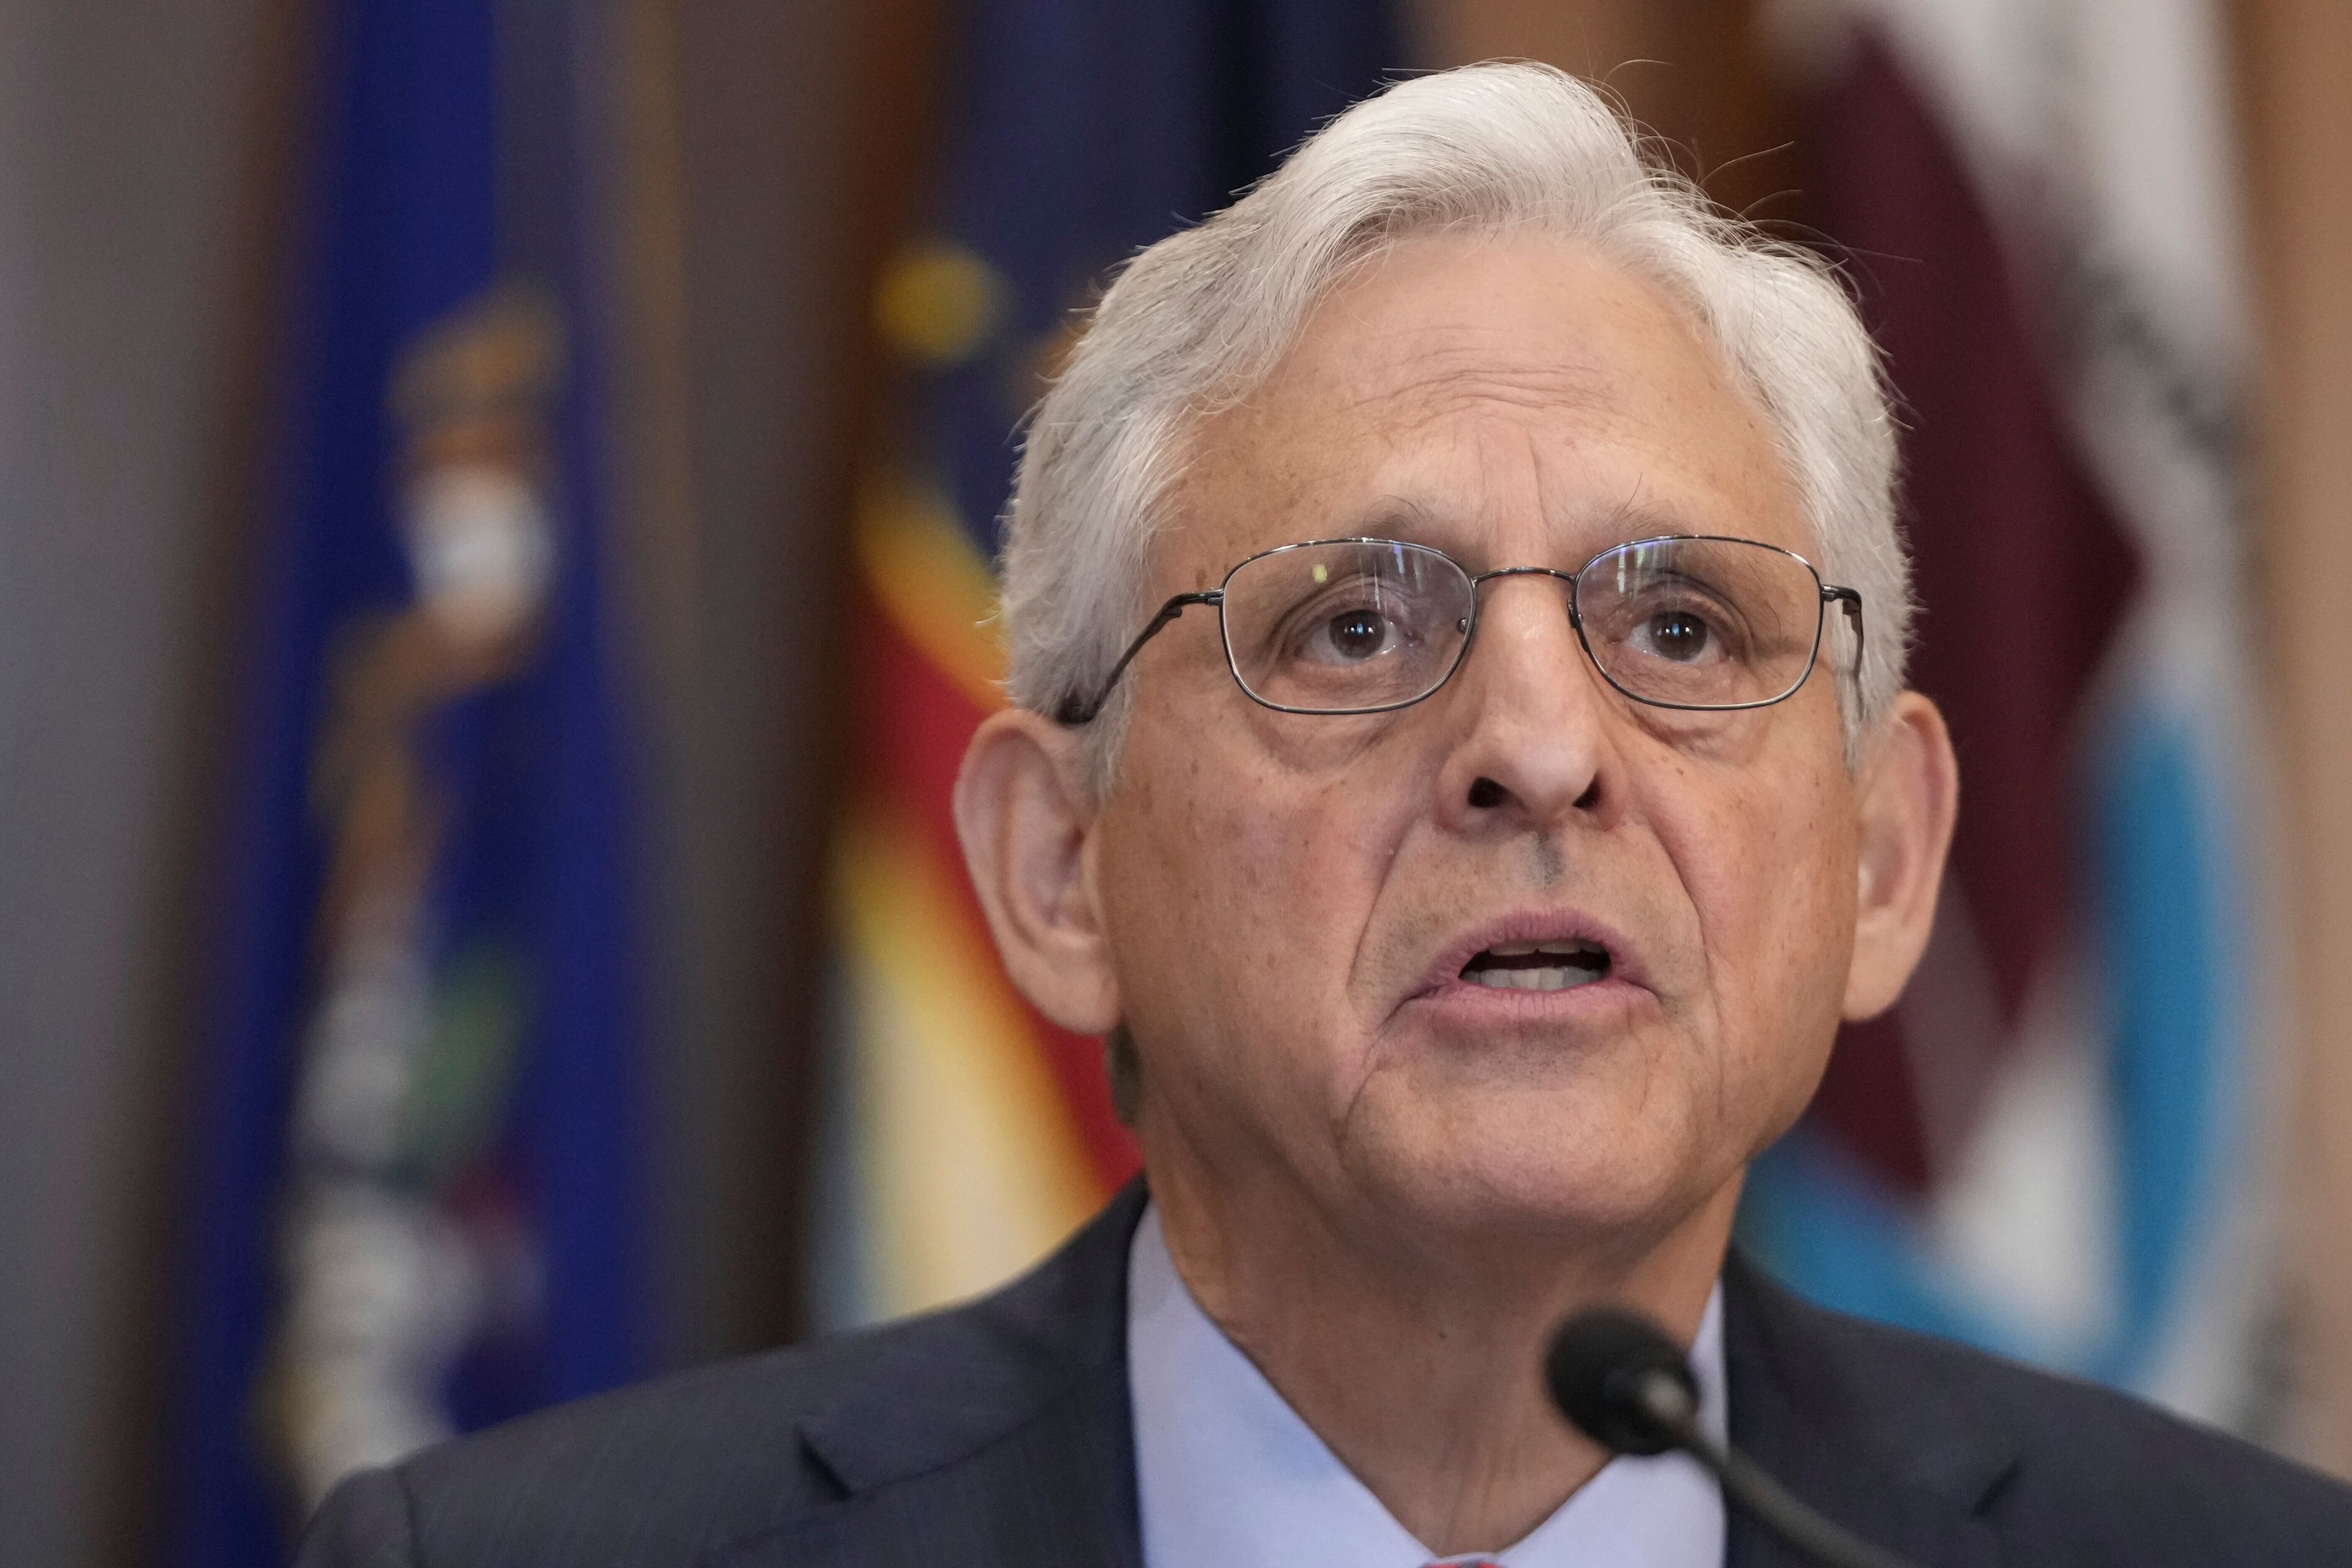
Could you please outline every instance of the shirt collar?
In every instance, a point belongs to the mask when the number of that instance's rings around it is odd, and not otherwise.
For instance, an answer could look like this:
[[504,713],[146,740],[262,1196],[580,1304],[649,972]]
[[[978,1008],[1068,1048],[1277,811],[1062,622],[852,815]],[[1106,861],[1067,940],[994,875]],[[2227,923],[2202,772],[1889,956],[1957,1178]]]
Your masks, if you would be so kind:
[[[1129,1247],[1128,1336],[1144,1568],[1422,1568],[1434,1559],[1336,1457],[1197,1304],[1174,1268],[1155,1205],[1146,1212]],[[1492,1556],[1507,1568],[1567,1568],[1570,1564],[1638,1562],[1654,1568],[1721,1568],[1726,1519],[1719,1488],[1692,1459],[1677,1455],[1614,1458],[1523,1540]],[[1722,1290],[1711,1292],[1690,1359],[1700,1387],[1701,1426],[1720,1444],[1728,1429],[1722,1342]]]

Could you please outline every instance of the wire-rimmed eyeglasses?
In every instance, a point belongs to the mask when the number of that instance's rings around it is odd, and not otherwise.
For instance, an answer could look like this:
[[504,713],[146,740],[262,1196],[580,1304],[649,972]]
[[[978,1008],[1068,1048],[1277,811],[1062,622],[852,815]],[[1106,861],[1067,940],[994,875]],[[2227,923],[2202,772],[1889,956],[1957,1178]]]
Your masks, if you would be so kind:
[[1154,636],[1194,604],[1217,606],[1229,669],[1245,695],[1271,710],[1299,714],[1367,714],[1407,707],[1433,694],[1461,665],[1475,631],[1480,585],[1504,577],[1543,576],[1564,584],[1567,612],[1583,649],[1609,685],[1632,700],[1661,708],[1706,710],[1755,709],[1783,701],[1803,686],[1818,658],[1829,603],[1840,604],[1854,630],[1857,670],[1863,641],[1862,595],[1853,588],[1827,584],[1802,556],[1762,542],[1718,536],[1667,535],[1613,545],[1570,573],[1532,565],[1475,574],[1433,546],[1368,538],[1314,541],[1274,548],[1239,562],[1218,588],[1171,596],[1129,645],[1092,699],[1067,699],[1055,716],[1065,725],[1087,724],[1098,714],[1126,668]]

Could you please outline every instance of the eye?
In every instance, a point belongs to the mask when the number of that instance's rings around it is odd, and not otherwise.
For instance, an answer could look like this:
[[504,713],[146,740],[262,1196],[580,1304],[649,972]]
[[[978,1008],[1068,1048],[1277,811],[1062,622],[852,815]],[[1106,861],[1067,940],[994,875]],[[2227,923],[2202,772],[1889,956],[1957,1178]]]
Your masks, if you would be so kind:
[[1647,617],[1638,628],[1638,638],[1652,655],[1675,662],[1693,663],[1706,656],[1717,640],[1713,628],[1704,617],[1687,607],[1659,610]]
[[1380,653],[1390,640],[1392,626],[1387,617],[1374,610],[1359,608],[1344,611],[1330,617],[1322,628],[1321,642],[1339,658],[1350,661],[1369,658]]
[[[1444,583],[1423,585],[1382,564],[1340,563],[1327,571],[1323,562],[1310,562],[1306,582],[1292,584],[1302,591],[1273,618],[1265,645],[1276,663],[1297,670],[1304,677],[1384,669],[1398,662],[1418,666],[1438,654],[1445,628],[1459,616],[1459,607],[1443,595]],[[1259,618],[1255,598],[1235,590],[1228,610],[1244,628]]]

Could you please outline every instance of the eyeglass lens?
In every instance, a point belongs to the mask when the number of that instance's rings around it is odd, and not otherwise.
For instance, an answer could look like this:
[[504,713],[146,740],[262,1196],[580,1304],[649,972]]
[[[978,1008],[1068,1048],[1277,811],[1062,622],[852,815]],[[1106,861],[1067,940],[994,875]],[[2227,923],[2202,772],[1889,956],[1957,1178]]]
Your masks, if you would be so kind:
[[[1461,658],[1475,617],[1475,585],[1462,567],[1433,549],[1394,542],[1342,541],[1292,547],[1253,559],[1235,570],[1224,587],[1223,621],[1234,671],[1250,695],[1274,707],[1310,712],[1358,712],[1403,705],[1427,696],[1449,677]],[[1626,695],[1645,702],[1692,708],[1738,707],[1778,700],[1792,692],[1810,670],[1822,623],[1820,581],[1805,562],[1770,546],[1746,541],[1678,538],[1621,545],[1591,562],[1579,575],[1574,597],[1587,647],[1604,676]]]

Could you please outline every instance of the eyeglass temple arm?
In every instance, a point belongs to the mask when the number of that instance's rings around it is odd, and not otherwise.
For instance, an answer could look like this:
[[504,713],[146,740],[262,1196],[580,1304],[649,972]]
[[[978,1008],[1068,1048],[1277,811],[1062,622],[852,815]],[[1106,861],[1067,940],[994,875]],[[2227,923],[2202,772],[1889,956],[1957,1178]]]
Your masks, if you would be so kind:
[[1821,590],[1823,602],[1834,602],[1841,605],[1852,626],[1856,640],[1855,672],[1858,676],[1862,667],[1866,637],[1862,596],[1857,589],[1824,584]]
[[1067,727],[1090,723],[1097,715],[1127,667],[1150,639],[1191,605],[1221,604],[1223,595],[1221,589],[1177,595],[1167,600],[1128,646],[1091,700],[1081,700],[1074,694],[1064,701],[1055,714],[1055,721]]

